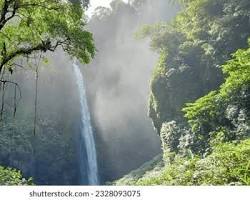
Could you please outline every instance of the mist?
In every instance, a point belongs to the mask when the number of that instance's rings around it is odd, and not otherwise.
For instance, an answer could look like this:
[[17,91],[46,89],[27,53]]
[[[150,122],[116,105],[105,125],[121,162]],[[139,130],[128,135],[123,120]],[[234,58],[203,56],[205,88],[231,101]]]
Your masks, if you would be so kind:
[[[6,72],[4,80],[15,82],[20,86],[21,99],[17,93],[17,105],[15,118],[13,116],[14,104],[14,87],[10,84],[6,84],[5,88],[4,109],[3,120],[0,124],[0,132],[1,136],[0,143],[0,165],[12,167],[20,169],[25,177],[32,177],[35,184],[44,185],[74,185],[79,184],[78,176],[80,171],[79,166],[78,139],[80,111],[79,108],[79,99],[74,78],[73,73],[72,62],[70,58],[59,49],[56,53],[47,53],[48,63],[45,64],[38,54],[38,58],[30,63],[19,61],[20,67],[15,69],[12,75]],[[37,97],[37,104],[35,104],[36,86],[36,67],[38,64]],[[35,106],[37,110],[35,123]]]
[[134,35],[142,25],[155,23],[169,20],[175,15],[178,10],[177,6],[169,3],[165,0],[157,0],[151,1],[148,0],[144,1],[132,1],[128,4],[121,1],[113,1],[111,4],[111,9],[98,7],[89,22],[89,30],[93,32],[97,50],[97,54],[92,63],[84,68],[85,77],[87,78],[88,94],[93,123],[96,129],[96,132],[100,170],[103,181],[109,181],[117,178],[136,168],[161,152],[160,139],[153,127],[151,121],[147,115],[147,106],[149,93],[150,79],[154,65],[157,60],[157,55],[151,51],[147,40],[141,41],[136,40]]
[[[160,139],[153,127],[151,121],[147,115],[147,106],[151,73],[158,56],[150,50],[149,42],[145,40],[137,41],[134,36],[136,31],[144,24],[150,24],[169,20],[178,12],[178,7],[169,3],[165,0],[130,1],[127,3],[117,0],[111,3],[111,9],[101,7],[97,9],[88,24],[89,31],[93,32],[97,51],[96,55],[90,65],[81,66],[87,87],[87,95],[92,124],[96,141],[98,162],[101,184],[117,179],[161,153]],[[75,77],[73,73],[73,61],[61,50],[46,55],[50,60],[44,64],[42,58],[29,63],[20,61],[21,68],[16,68],[13,74],[6,72],[5,79],[18,83],[22,98],[17,103],[17,109],[15,117],[13,117],[14,104],[13,97],[15,88],[11,85],[5,86],[4,108],[4,118],[0,128],[0,165],[20,169],[25,177],[33,177],[35,183],[41,185],[75,185],[80,183],[79,176],[80,172],[79,161],[80,104]],[[36,65],[38,65],[37,103],[35,106],[36,84]],[[38,121],[34,122],[36,106],[37,111],[36,116]],[[84,169],[83,176],[87,177],[87,171]],[[87,180],[81,184],[88,184]]]

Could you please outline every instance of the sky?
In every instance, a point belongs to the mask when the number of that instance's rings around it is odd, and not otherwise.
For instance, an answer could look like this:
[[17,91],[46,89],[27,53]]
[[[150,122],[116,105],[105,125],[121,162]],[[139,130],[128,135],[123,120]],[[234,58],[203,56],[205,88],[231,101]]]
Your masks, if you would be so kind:
[[[96,7],[100,6],[109,7],[110,2],[112,2],[112,0],[90,0],[90,6],[87,12],[87,15],[90,16],[91,16]],[[122,0],[126,2],[128,1],[126,0]]]

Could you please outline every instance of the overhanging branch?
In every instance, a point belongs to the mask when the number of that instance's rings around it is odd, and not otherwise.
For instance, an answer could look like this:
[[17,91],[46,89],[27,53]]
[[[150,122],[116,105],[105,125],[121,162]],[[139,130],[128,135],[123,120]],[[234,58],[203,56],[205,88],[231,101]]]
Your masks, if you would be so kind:
[[60,46],[69,44],[67,43],[69,40],[69,39],[64,39],[66,40],[59,40],[54,43],[56,44],[51,44],[53,43],[49,40],[43,41],[35,46],[21,48],[16,50],[16,51],[10,53],[6,53],[2,60],[0,64],[0,73],[2,70],[4,65],[5,65],[13,59],[21,55],[26,56],[24,55],[29,55],[36,51],[40,51],[45,52],[50,51],[54,51]]
[[6,23],[14,17],[17,11],[20,7],[19,6],[19,1],[17,0],[4,0],[3,6],[1,11],[0,24],[0,30],[4,27]]

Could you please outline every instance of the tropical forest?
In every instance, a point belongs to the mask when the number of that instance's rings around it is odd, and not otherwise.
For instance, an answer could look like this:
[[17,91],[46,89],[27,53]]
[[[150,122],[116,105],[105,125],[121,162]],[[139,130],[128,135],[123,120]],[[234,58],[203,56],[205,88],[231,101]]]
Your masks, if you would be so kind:
[[122,186],[250,186],[250,0],[111,0],[109,7],[97,6],[90,15],[91,0],[0,0],[0,185],[99,185]]

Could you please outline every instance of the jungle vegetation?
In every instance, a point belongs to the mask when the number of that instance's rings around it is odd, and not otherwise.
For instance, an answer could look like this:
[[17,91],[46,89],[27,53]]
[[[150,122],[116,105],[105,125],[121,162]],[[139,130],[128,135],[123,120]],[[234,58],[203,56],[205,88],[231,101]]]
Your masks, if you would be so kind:
[[[78,165],[73,162],[76,153],[73,147],[73,140],[74,134],[61,134],[69,131],[71,121],[67,117],[71,115],[64,115],[59,119],[54,113],[64,109],[66,104],[60,103],[58,95],[64,93],[64,89],[70,85],[65,76],[62,69],[57,68],[57,76],[52,78],[52,73],[51,69],[42,67],[48,64],[48,59],[58,50],[64,52],[72,58],[76,58],[82,63],[89,63],[95,53],[94,43],[92,34],[86,28],[86,20],[84,12],[84,8],[88,5],[88,1],[82,1],[76,0],[72,1],[50,0],[0,0],[0,83],[1,102],[0,141],[0,164],[4,166],[0,168],[0,185],[26,185],[32,182],[28,177],[33,177],[33,181],[37,184],[56,184],[59,180],[65,184],[74,184],[77,180],[76,169],[67,169],[71,165]],[[37,117],[38,98],[46,108],[51,100],[49,96],[55,99],[53,101],[58,102],[58,106],[52,106],[49,113],[40,112]],[[38,84],[39,78],[47,83],[47,87],[46,92],[42,91]],[[57,154],[57,168],[51,164]],[[64,88],[58,88],[53,90],[55,82]],[[22,174],[17,170],[8,167],[14,167],[22,170]],[[66,174],[62,175],[62,170],[66,170]],[[65,81],[59,79],[64,77]],[[23,174],[27,179],[22,178]],[[68,101],[68,105],[73,104]],[[39,90],[41,95],[36,92]],[[67,148],[67,152],[63,151]]]
[[[130,111],[125,103],[121,106],[119,102],[131,102],[131,97],[123,94],[135,95],[130,91],[140,91],[142,87],[137,82],[144,73],[142,72],[131,81],[128,71],[134,74],[133,68],[141,65],[141,61],[146,62],[146,58],[138,58],[136,52],[142,55],[146,47],[133,47],[132,34],[137,29],[136,37],[140,39],[149,38],[151,49],[157,53],[159,57],[151,76],[148,106],[148,114],[161,141],[162,154],[120,179],[110,184],[126,185],[250,185],[250,27],[250,0],[191,0],[169,1],[172,5],[180,5],[180,11],[171,21],[163,20],[143,26],[138,30],[144,12],[148,7],[142,6],[151,0],[132,0],[127,4],[119,0],[111,2],[111,9],[99,7],[88,24],[96,34],[96,42],[101,49],[95,62],[96,68],[88,74],[88,80],[94,82],[88,89],[95,89],[90,93],[90,98],[96,98],[96,91],[101,90],[109,97],[104,107],[105,119],[113,125],[118,125],[118,119],[115,114],[116,124],[105,114],[116,109],[107,110],[109,98],[121,97],[117,104],[121,109],[118,114],[124,113],[125,117],[120,119],[120,127],[111,127],[107,134],[118,133],[115,137],[109,138],[110,143],[124,141],[119,133],[126,133],[129,129],[123,129],[125,124],[131,125],[131,133],[144,130],[140,126],[146,124],[143,116],[135,114],[134,107]],[[93,34],[87,30],[87,22],[84,11],[89,1],[35,0],[0,0],[0,166],[0,185],[65,184],[78,184],[77,141],[78,126],[75,121],[79,118],[76,95],[72,89],[75,85],[69,75],[71,71],[65,67],[71,64],[65,55],[84,64],[89,63],[96,53]],[[114,150],[100,139],[98,147],[103,156],[108,155],[111,161],[116,160],[120,152],[128,152],[149,158],[141,147],[134,153],[135,149],[129,146]],[[128,169],[121,165],[115,176],[110,172],[116,167],[104,162],[100,155],[99,160],[105,180],[119,176]],[[126,162],[132,158],[124,153],[124,159],[118,163],[130,164],[129,171],[135,164]],[[131,134],[125,138],[134,142],[142,138]],[[58,65],[52,68],[48,60],[53,55]],[[100,121],[96,120],[94,124],[97,132],[101,132]],[[90,107],[95,118],[94,100]],[[141,99],[133,102],[133,107],[137,101],[141,107]],[[58,56],[57,52],[64,52],[63,56]],[[110,152],[101,150],[109,147]],[[145,127],[145,133],[151,129]],[[152,20],[147,18],[148,22],[156,22]],[[126,91],[121,90],[125,84]],[[38,86],[42,81],[42,87]],[[22,96],[23,102],[19,101]],[[106,58],[105,63],[102,57]]]
[[143,27],[137,34],[138,38],[151,37],[151,48],[159,53],[159,60],[154,69],[151,81],[151,92],[149,102],[149,114],[161,138],[162,144],[164,165],[159,168],[159,164],[151,162],[151,170],[142,169],[139,176],[132,173],[117,181],[116,184],[156,185],[249,185],[250,172],[249,147],[250,125],[250,50],[249,46],[250,14],[250,2],[246,0],[193,0],[184,2],[183,9],[170,23],[160,23]]

